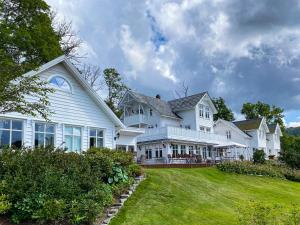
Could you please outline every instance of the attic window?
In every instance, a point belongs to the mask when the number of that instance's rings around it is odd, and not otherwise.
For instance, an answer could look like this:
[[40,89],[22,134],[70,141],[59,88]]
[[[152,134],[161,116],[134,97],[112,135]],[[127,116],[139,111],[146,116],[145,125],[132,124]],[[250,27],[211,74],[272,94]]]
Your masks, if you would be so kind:
[[55,76],[50,79],[49,83],[55,87],[61,89],[65,91],[71,92],[71,87],[68,81],[64,78],[60,76]]

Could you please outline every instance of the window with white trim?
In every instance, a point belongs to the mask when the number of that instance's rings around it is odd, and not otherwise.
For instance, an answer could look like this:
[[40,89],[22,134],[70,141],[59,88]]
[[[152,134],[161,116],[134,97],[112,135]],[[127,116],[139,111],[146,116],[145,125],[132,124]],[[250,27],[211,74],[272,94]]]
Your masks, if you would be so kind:
[[231,139],[231,131],[226,131],[226,135],[227,139]]
[[158,158],[162,158],[162,148],[156,148],[155,153],[155,157]]
[[71,92],[71,86],[69,82],[64,78],[61,76],[55,76],[51,78],[49,82],[51,85],[57,88],[61,89],[65,91]]
[[147,159],[152,159],[152,149],[147,149],[145,150],[146,158]]
[[194,146],[189,146],[189,155],[193,155],[194,153]]
[[184,155],[186,154],[186,145],[181,145],[181,154]]
[[202,119],[204,116],[204,107],[201,103],[199,106],[199,115]]
[[53,124],[48,124],[35,122],[35,130],[34,143],[35,147],[43,147],[54,146],[55,134],[55,125]]
[[209,127],[207,127],[206,130],[207,133],[210,133],[211,132],[211,128]]
[[173,144],[172,146],[173,152],[173,157],[177,157],[178,153],[178,145],[177,144]]
[[208,119],[210,118],[210,111],[208,106],[206,106],[205,109],[205,118]]
[[64,131],[64,136],[65,146],[68,151],[71,151],[80,152],[81,148],[81,144],[82,134],[81,127],[72,126],[66,125]]
[[96,147],[97,148],[103,147],[104,145],[104,131],[102,129],[98,129],[90,128],[89,136],[89,140],[90,142],[89,141],[90,148]]
[[205,127],[204,126],[200,126],[200,131],[205,132]]
[[23,121],[19,120],[4,119],[0,119],[0,148],[6,147],[10,147],[21,148],[23,143]]

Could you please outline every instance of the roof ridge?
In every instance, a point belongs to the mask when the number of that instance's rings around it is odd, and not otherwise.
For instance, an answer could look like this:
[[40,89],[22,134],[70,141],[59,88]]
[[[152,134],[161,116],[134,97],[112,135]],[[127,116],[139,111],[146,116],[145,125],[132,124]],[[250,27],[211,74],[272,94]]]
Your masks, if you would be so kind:
[[200,92],[195,94],[183,97],[170,100],[168,102],[180,100],[191,97],[198,95],[201,95],[205,93],[208,93],[208,91],[203,91],[205,92]]

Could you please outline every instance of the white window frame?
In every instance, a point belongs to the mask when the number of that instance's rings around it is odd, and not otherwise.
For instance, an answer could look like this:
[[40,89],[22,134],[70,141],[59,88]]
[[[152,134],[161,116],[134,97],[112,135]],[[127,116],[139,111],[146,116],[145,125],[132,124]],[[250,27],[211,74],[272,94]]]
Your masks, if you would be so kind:
[[[81,136],[80,140],[81,140],[80,146],[80,150],[78,152],[82,152],[83,146],[83,129],[82,129],[83,127],[81,126],[68,124],[64,124],[63,127],[63,138],[65,148],[66,146],[66,141],[65,136],[71,136],[71,135],[67,134],[66,133],[66,127],[72,127],[72,133],[72,137],[75,137],[79,137],[74,135],[74,128],[79,128],[81,131]],[[72,148],[74,148],[74,141],[73,141],[74,139],[72,138],[72,144]],[[70,150],[68,149],[69,152],[76,152],[78,151],[72,150],[74,149]]]
[[[71,93],[72,95],[73,91],[73,88],[70,82],[64,75],[59,74],[55,74],[51,76],[50,76],[48,80],[48,84],[49,83],[51,87],[56,88],[54,89],[67,93]],[[51,83],[50,83],[53,78],[54,78],[57,77],[64,79],[66,81],[70,88],[70,90],[68,90],[58,87],[58,86]]]
[[[36,147],[35,144],[36,133],[41,133],[46,135],[47,134],[54,134],[54,141],[53,145],[55,148],[56,144],[56,124],[52,123],[48,123],[36,121],[33,124],[33,145],[31,145],[35,148]],[[36,132],[35,129],[35,125],[38,124],[43,124],[45,125],[44,132]],[[49,125],[53,125],[54,127],[54,133],[52,133],[46,132],[46,127],[47,123]],[[44,146],[43,146],[45,149],[45,135],[44,138]]]
[[[145,155],[147,160],[152,159],[153,158],[152,154],[152,149],[145,149]],[[151,157],[148,156],[152,155],[151,156]],[[151,151],[151,154],[148,153],[150,153]]]
[[206,119],[210,119],[210,110],[208,106],[205,106],[205,117]]
[[[92,148],[90,146],[90,137],[96,137],[96,148],[102,148],[97,146],[98,138],[97,133],[98,135],[98,131],[102,131],[103,133],[102,142],[103,140],[103,146],[101,147],[105,147],[105,130],[106,129],[102,128],[89,127],[88,130],[88,148]],[[96,130],[96,136],[91,136],[90,133],[91,130]]]
[[226,131],[226,136],[228,140],[230,140],[232,136],[231,135],[231,131],[229,130]]
[[199,117],[204,118],[204,105],[200,104],[199,107]]
[[[10,123],[10,128],[8,129],[1,128],[0,130],[7,131],[9,131],[9,146],[11,149],[12,145],[11,146],[12,139],[12,132],[15,131],[23,132],[21,133],[22,141],[22,147],[24,144],[24,133],[25,127],[24,120],[20,119],[8,118],[0,118],[0,120],[8,120]],[[17,121],[22,122],[22,130],[16,130],[12,129],[12,121]]]
[[201,132],[205,132],[205,127],[204,126],[200,126],[200,130]]

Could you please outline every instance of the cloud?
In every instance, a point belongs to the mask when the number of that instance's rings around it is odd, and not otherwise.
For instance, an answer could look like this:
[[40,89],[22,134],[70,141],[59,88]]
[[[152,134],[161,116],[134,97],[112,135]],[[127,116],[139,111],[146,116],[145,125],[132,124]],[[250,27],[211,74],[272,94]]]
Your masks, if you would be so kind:
[[124,75],[127,83],[134,89],[150,95],[159,93],[166,98],[172,98],[178,82],[186,81],[189,86],[190,94],[202,91],[209,91],[211,96],[222,96],[234,111],[239,112],[243,103],[247,101],[254,102],[260,100],[283,107],[288,111],[293,110],[298,112],[291,117],[300,116],[300,91],[299,87],[300,73],[300,8],[299,1],[266,0],[262,1],[252,0],[152,0],[142,1],[138,0],[128,1],[91,0],[87,2],[82,0],[63,1],[47,0],[51,5],[57,9],[58,13],[72,20],[81,37],[87,44],[86,50],[91,52],[90,61],[103,67],[115,67]]

